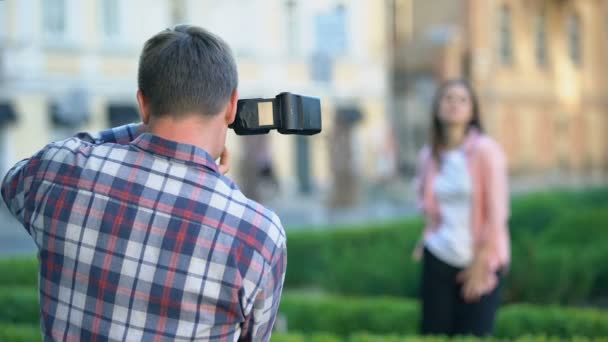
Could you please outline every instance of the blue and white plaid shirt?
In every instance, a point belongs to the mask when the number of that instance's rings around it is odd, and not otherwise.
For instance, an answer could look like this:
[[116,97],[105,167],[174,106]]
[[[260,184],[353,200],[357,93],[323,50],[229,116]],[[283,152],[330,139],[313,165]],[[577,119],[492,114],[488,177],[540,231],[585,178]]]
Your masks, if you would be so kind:
[[45,341],[187,341],[196,340],[229,341],[245,340],[264,341],[269,339],[279,304],[286,265],[286,237],[280,222],[275,214],[245,197],[229,179],[220,174],[213,158],[203,150],[193,146],[170,141],[143,131],[142,125],[128,125],[102,132],[96,139],[84,132],[70,139],[50,144],[30,159],[23,160],[9,171],[2,185],[2,195],[10,210],[22,223],[38,247],[41,324]]

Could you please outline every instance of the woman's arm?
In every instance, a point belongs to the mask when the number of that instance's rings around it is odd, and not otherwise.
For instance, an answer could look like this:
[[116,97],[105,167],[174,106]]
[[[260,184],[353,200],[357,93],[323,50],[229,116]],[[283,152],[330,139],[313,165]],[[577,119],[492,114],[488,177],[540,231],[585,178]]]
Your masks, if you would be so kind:
[[414,260],[419,260],[422,258],[424,241],[428,235],[430,235],[436,225],[436,219],[434,216],[433,211],[429,202],[429,198],[426,194],[426,185],[431,169],[431,162],[430,150],[428,146],[424,146],[419,153],[416,168],[416,174],[414,180],[415,200],[417,209],[425,216],[425,226],[422,235],[415,248],[412,256]]
[[500,239],[506,236],[501,230],[505,229],[508,215],[509,202],[508,179],[506,158],[504,153],[498,144],[491,140],[487,140],[479,145],[478,155],[480,184],[482,188],[482,208],[475,208],[479,210],[483,209],[483,224],[475,238],[474,249],[474,256],[472,265],[460,275],[459,279],[463,282],[463,297],[470,302],[476,300],[481,296],[490,292],[497,286],[498,282],[496,274],[500,266],[497,262],[497,252]]
[[482,174],[483,194],[482,194],[484,213],[484,222],[476,242],[475,251],[484,262],[491,272],[496,272],[499,265],[495,264],[493,257],[498,248],[499,239],[505,236],[502,231],[506,228],[509,212],[509,197],[507,164],[506,157],[503,151],[497,143],[489,139],[483,146],[483,148],[480,152],[480,159]]

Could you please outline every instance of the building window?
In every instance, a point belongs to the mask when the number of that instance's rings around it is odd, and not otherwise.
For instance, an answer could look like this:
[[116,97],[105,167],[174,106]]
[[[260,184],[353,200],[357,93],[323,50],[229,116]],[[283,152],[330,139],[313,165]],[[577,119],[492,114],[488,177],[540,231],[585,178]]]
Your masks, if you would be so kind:
[[7,6],[6,6],[4,1],[0,1],[0,39],[2,39],[5,37],[6,33],[5,33],[8,29],[8,27],[6,27],[7,23],[6,16],[6,10]]
[[287,0],[285,4],[286,16],[287,47],[287,51],[289,56],[294,56],[298,55],[300,45],[299,36],[299,26],[298,5],[297,0]]
[[2,179],[5,174],[8,170],[12,162],[12,157],[11,140],[9,137],[9,126],[16,122],[17,118],[13,105],[9,103],[4,102],[0,102],[0,179]]
[[508,65],[512,64],[513,60],[512,32],[512,14],[510,9],[505,5],[500,8],[499,28],[500,40],[500,60],[503,65]]
[[310,66],[310,75],[312,80],[316,82],[325,83],[331,83],[333,77],[334,63],[333,58],[326,53],[322,52],[316,52],[311,55]]
[[76,88],[70,90],[63,96],[54,101],[49,102],[48,106],[48,110],[52,131],[51,133],[53,141],[57,141],[62,140],[71,136],[79,130],[79,128],[88,122],[91,116],[89,102],[89,97],[85,89],[80,88]]
[[105,37],[117,37],[120,33],[120,16],[119,5],[118,0],[101,0],[101,7],[103,30]]
[[171,3],[171,19],[173,24],[175,25],[184,23],[187,21],[186,18],[187,17],[186,12],[186,5],[184,1],[185,0],[172,0]]
[[64,140],[74,135],[78,130],[79,122],[77,122],[75,118],[68,115],[59,103],[55,102],[50,104],[48,109],[50,114],[50,120],[51,132],[50,133],[51,141],[55,142]]
[[543,67],[547,66],[547,53],[548,49],[547,44],[547,22],[546,15],[543,11],[536,16],[534,26],[535,24],[535,47],[536,61],[538,66]]
[[0,179],[3,179],[5,175],[8,171],[10,162],[8,159],[9,150],[8,145],[8,141],[7,137],[8,131],[4,125],[0,125]]
[[109,104],[107,109],[108,119],[110,127],[116,127],[121,126],[127,124],[140,122],[141,118],[138,110],[135,105],[127,104]]
[[315,19],[316,32],[316,50],[327,54],[334,57],[345,55],[348,51],[348,36],[347,13],[346,6],[341,4],[330,10],[324,13],[317,15]]
[[66,32],[66,5],[65,0],[43,0],[43,26],[45,31],[48,35],[55,36],[63,36]]
[[582,62],[582,46],[581,48],[582,41],[581,22],[580,17],[576,14],[571,14],[567,20],[567,34],[568,44],[569,56],[573,64],[577,66],[581,66]]
[[311,78],[317,82],[330,83],[333,76],[333,66],[334,60],[338,57],[342,57],[348,53],[348,30],[347,9],[344,4],[340,4],[335,7],[316,15],[315,20],[315,50],[311,57]]

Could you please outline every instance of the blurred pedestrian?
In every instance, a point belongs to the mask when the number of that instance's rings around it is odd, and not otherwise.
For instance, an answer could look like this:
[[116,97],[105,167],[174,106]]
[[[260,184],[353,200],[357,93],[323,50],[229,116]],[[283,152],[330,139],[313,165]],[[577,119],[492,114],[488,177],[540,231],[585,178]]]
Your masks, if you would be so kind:
[[422,276],[421,283],[422,315],[421,330],[423,334],[442,335],[469,335],[484,336],[492,333],[496,313],[499,306],[501,277],[507,268],[510,260],[510,241],[507,223],[509,212],[509,197],[506,158],[500,146],[483,131],[478,103],[472,87],[465,80],[451,80],[440,86],[433,103],[429,145],[423,148],[420,154],[416,184],[419,205],[426,219],[426,225],[422,238],[414,250],[413,257],[417,260],[422,259]]

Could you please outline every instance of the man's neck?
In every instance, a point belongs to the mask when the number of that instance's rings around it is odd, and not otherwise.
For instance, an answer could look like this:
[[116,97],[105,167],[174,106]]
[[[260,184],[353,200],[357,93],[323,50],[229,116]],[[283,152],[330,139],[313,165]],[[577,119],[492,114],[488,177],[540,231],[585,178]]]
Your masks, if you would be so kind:
[[151,118],[148,131],[153,134],[162,138],[180,143],[193,145],[202,149],[208,153],[215,159],[219,158],[225,143],[226,127],[220,117],[203,117],[199,115],[189,115],[179,119],[175,119],[170,116],[166,116],[158,118]]

